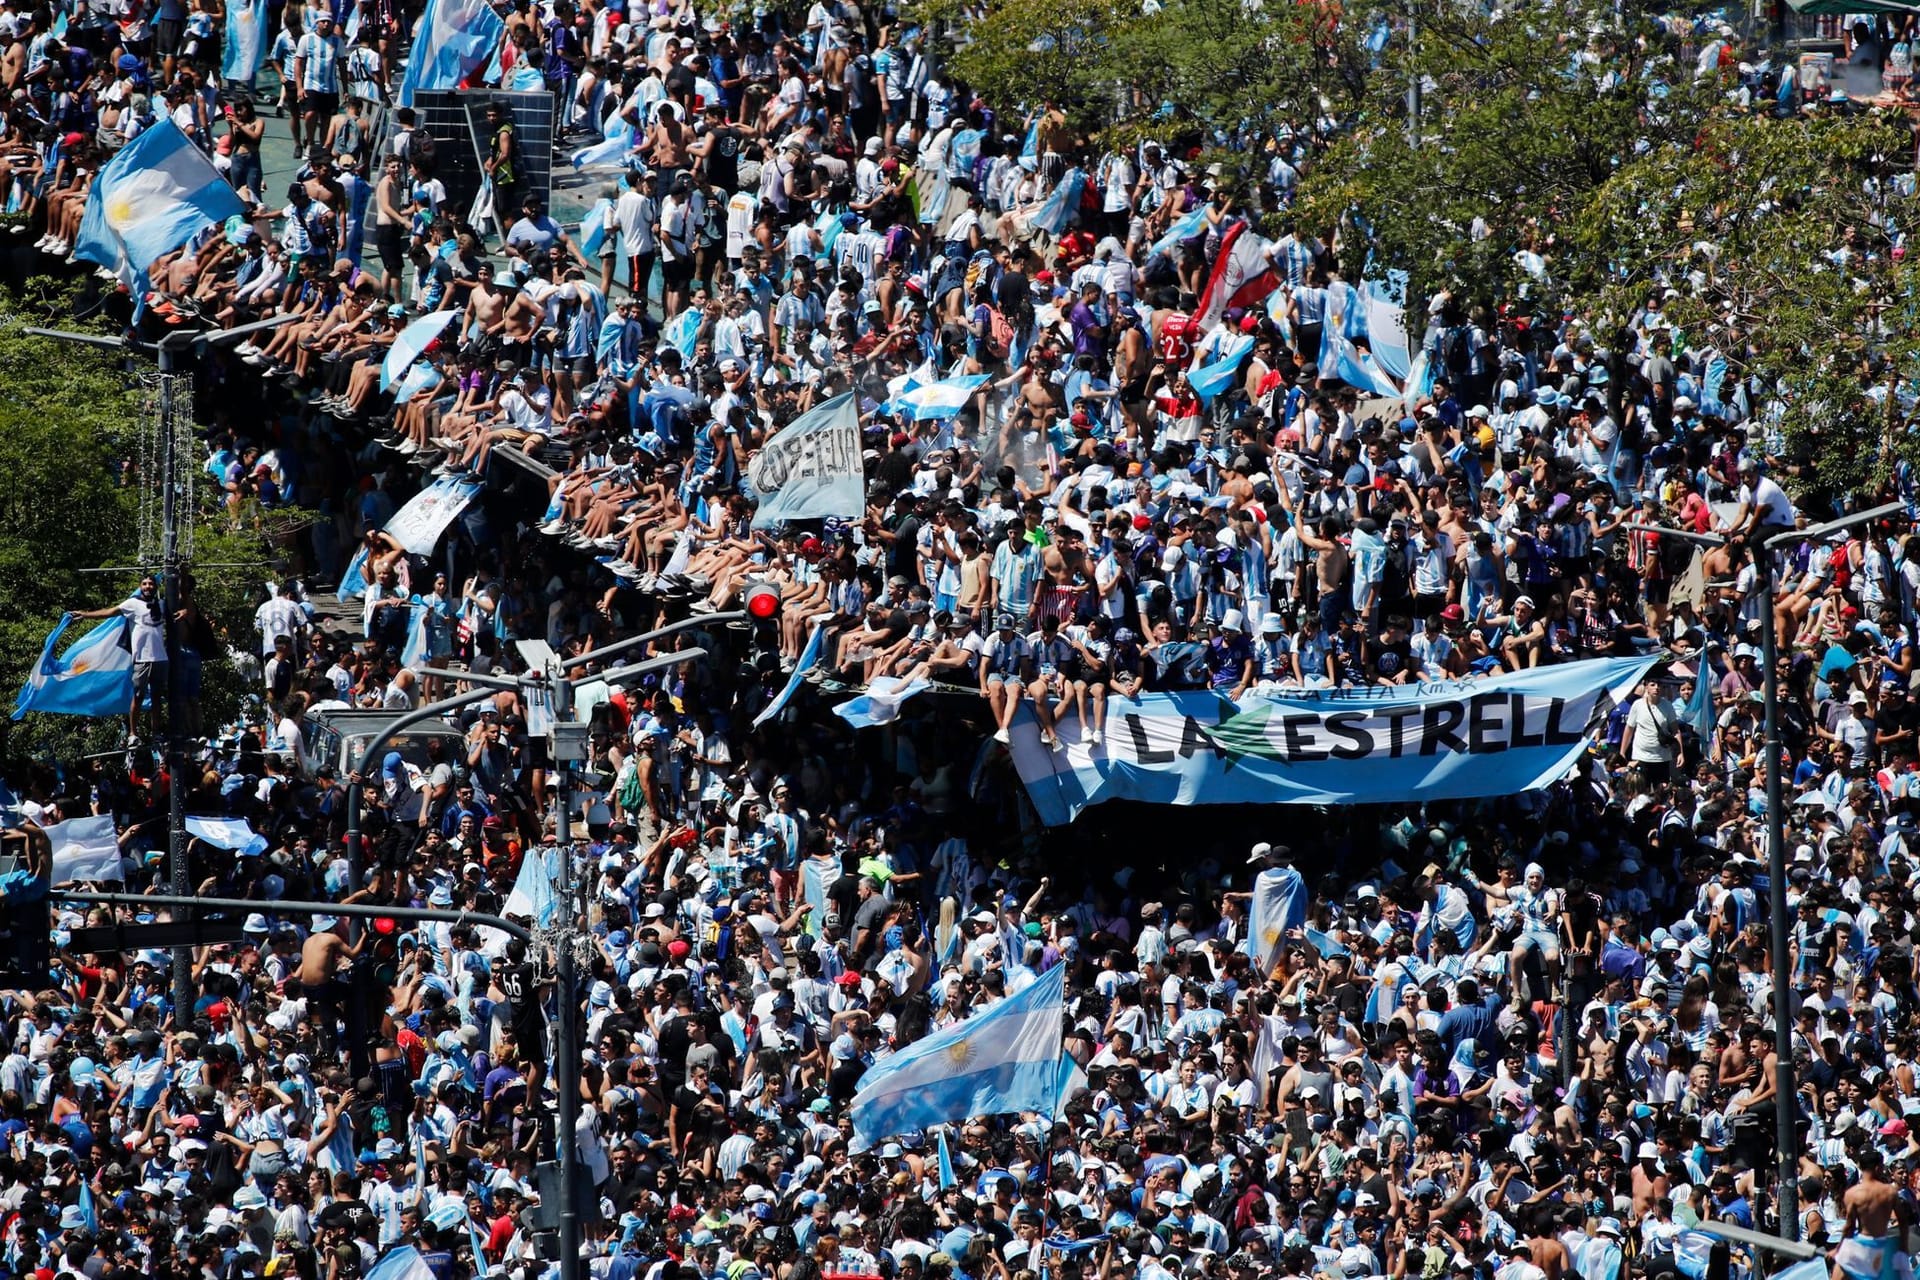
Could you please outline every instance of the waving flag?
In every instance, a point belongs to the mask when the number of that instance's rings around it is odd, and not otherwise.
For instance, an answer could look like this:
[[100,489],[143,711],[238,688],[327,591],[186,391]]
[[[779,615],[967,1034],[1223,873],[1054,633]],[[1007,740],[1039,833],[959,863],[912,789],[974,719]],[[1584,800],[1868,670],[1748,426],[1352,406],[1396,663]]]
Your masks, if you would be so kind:
[[947,420],[958,415],[972,399],[978,388],[989,380],[987,375],[970,375],[912,386],[888,402],[887,410],[891,413],[908,412],[916,421]]
[[1711,741],[1715,730],[1716,720],[1713,692],[1712,669],[1703,652],[1698,662],[1695,678],[1695,687],[1681,718],[1692,729],[1703,744]]
[[128,621],[123,615],[108,619],[90,631],[61,655],[55,651],[75,615],[65,615],[45,640],[41,657],[18,696],[12,718],[19,721],[28,711],[87,716],[125,715],[131,705],[133,694],[133,663],[128,644]]
[[401,664],[406,667],[416,667],[427,660],[427,640],[429,608],[414,595],[410,608],[407,638],[400,657]]
[[382,361],[381,372],[381,387],[383,391],[388,389],[405,374],[459,313],[453,310],[443,310],[431,313],[408,324],[395,339]]
[[606,243],[613,210],[612,202],[602,197],[584,215],[579,225],[579,243],[581,254],[591,260],[599,257]]
[[81,1212],[86,1229],[97,1234],[99,1228],[97,1210],[90,1183],[82,1180],[80,1187],[77,1204]]
[[946,1128],[941,1128],[937,1133],[937,1171],[939,1189],[944,1190],[956,1186],[957,1182],[948,1142]]
[[1178,243],[1200,236],[1205,232],[1207,224],[1207,206],[1202,204],[1182,215],[1172,223],[1166,233],[1151,246],[1150,254],[1169,254]]
[[246,212],[239,198],[211,162],[170,120],[161,120],[115,154],[100,171],[89,191],[76,255],[81,259],[119,271],[129,268],[142,274],[157,258],[179,248],[201,230]]
[[1053,1118],[1057,1120],[1065,1119],[1067,1106],[1072,1099],[1088,1090],[1089,1082],[1086,1072],[1071,1055],[1063,1053],[1059,1068],[1059,1091]]
[[577,169],[592,165],[619,164],[636,143],[635,127],[623,114],[617,113],[606,123],[601,141],[575,151],[570,158],[572,167]]
[[1039,157],[1039,150],[1040,116],[1036,115],[1030,122],[1027,129],[1020,154],[1020,159],[1037,161]]
[[509,916],[518,915],[532,919],[537,925],[544,926],[552,917],[558,904],[556,889],[558,849],[541,849],[530,850],[524,858],[519,874],[503,908],[503,914]]
[[687,309],[666,323],[661,332],[661,340],[678,350],[685,361],[690,363],[694,358],[702,315],[697,309]]
[[848,1108],[857,1139],[865,1146],[908,1130],[955,1123],[971,1117],[1014,1112],[1053,1113],[1059,1095],[1065,965],[1057,965],[1026,990],[909,1045],[869,1068]]
[[1240,368],[1255,345],[1254,335],[1241,333],[1234,335],[1223,344],[1219,355],[1205,365],[1190,371],[1188,377],[1189,383],[1202,402],[1209,404],[1220,394],[1232,385]]
[[1402,398],[1407,409],[1410,413],[1418,401],[1430,397],[1434,383],[1434,374],[1428,353],[1423,349],[1412,361],[1405,383],[1405,388]]
[[795,695],[808,672],[818,665],[823,655],[823,642],[824,628],[822,624],[814,623],[809,639],[798,659],[786,684],[780,692],[755,718],[751,727],[756,729],[779,714]]
[[365,1275],[364,1280],[434,1280],[434,1274],[417,1249],[409,1244],[394,1249],[383,1256]]
[[1365,394],[1397,399],[1401,397],[1402,391],[1377,364],[1370,353],[1361,351],[1350,339],[1338,332],[1337,326],[1330,324],[1323,326],[1319,370],[1322,378],[1338,378]]
[[236,852],[243,856],[257,856],[265,852],[269,846],[267,839],[256,833],[245,820],[190,816],[185,819],[186,830],[193,836],[215,847]]
[[752,524],[760,528],[783,521],[832,516],[857,517],[866,509],[858,414],[853,393],[834,397],[799,417],[765,443],[751,461],[748,480],[760,501]]
[[343,601],[363,596],[369,585],[365,575],[369,552],[364,542],[352,557],[343,573],[336,591],[337,598]]
[[1366,280],[1360,287],[1360,309],[1365,318],[1364,330],[1372,353],[1379,366],[1391,377],[1403,381],[1407,378],[1410,366],[1409,343],[1406,332],[1404,306],[1390,295],[1389,287]]
[[72,819],[44,828],[51,843],[51,884],[56,886],[81,881],[121,881],[124,877],[120,851],[113,816],[107,814]]
[[[263,63],[267,46],[267,28],[268,14],[266,0],[238,0],[227,9],[221,77],[230,83],[250,83],[257,75]],[[359,12],[359,7],[355,5],[355,17]]]
[[1271,972],[1284,948],[1286,931],[1304,926],[1308,896],[1307,889],[1299,872],[1289,866],[1265,869],[1255,878],[1246,948],[1262,974]]
[[1260,304],[1278,287],[1279,279],[1267,257],[1268,243],[1242,219],[1232,223],[1223,236],[1219,253],[1199,303],[1196,318],[1202,331],[1213,329],[1230,308],[1249,308]]
[[1029,220],[1030,226],[1056,236],[1063,234],[1077,214],[1086,177],[1082,170],[1075,168],[1067,171],[1059,183]]
[[854,728],[873,727],[889,723],[898,718],[900,705],[931,686],[926,678],[917,678],[909,683],[896,676],[879,676],[869,683],[868,692],[836,707],[834,712]]
[[485,0],[428,0],[414,34],[411,53],[396,99],[398,105],[412,106],[415,92],[457,89],[466,77],[486,64],[505,33],[505,23]]

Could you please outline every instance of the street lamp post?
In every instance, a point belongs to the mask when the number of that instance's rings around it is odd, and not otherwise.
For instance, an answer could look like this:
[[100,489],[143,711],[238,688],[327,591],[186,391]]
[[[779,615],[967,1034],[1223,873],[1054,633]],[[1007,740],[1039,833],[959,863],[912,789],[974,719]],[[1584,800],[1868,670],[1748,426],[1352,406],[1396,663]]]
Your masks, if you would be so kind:
[[[579,1112],[579,1025],[578,962],[575,953],[576,928],[581,916],[572,837],[570,808],[574,766],[580,752],[557,744],[553,757],[559,766],[554,823],[561,861],[558,895],[560,925],[555,943],[555,997],[554,1078],[558,1099],[554,1144],[559,1176],[559,1214],[560,1280],[582,1280],[580,1213],[574,1186],[578,1162],[576,1140]],[[513,678],[429,667],[416,668],[417,673],[471,683],[481,687],[406,714],[387,725],[369,746],[348,788],[349,849],[357,848],[364,770],[400,728],[485,699],[500,690],[550,689],[553,693],[556,740],[572,725],[573,695],[577,684],[632,679],[706,656],[707,650],[696,647],[663,654],[609,670],[571,676],[565,673],[691,628],[748,616],[743,613],[706,615],[608,645],[587,655],[552,664],[549,670]]]
[[[185,753],[170,684],[181,670],[174,616],[179,611],[183,568],[180,539],[182,513],[191,514],[191,481],[184,479],[187,464],[178,455],[174,378],[178,371],[177,353],[187,351],[195,361],[206,348],[290,323],[295,317],[290,313],[220,331],[174,331],[163,336],[154,346],[159,371],[160,459],[162,541],[160,573],[165,625],[163,630],[169,686],[151,692],[156,708],[164,710],[164,733],[161,750],[168,779],[168,882],[171,895],[184,898],[191,895],[185,808]],[[194,1005],[191,947],[175,946],[171,953],[172,1004],[181,1016]],[[26,326],[26,334],[117,351],[139,348],[131,339]]]
[[[1799,1175],[1791,1008],[1793,987],[1790,965],[1791,935],[1786,899],[1785,813],[1782,749],[1779,724],[1778,636],[1772,607],[1775,589],[1774,552],[1907,511],[1906,503],[1893,502],[1802,529],[1787,529],[1762,538],[1754,550],[1763,587],[1764,605],[1761,611],[1768,886],[1775,1070],[1775,1116],[1776,1196],[1779,1234],[1786,1239],[1798,1241],[1797,1180]],[[1634,523],[1627,527],[1710,546],[1725,546],[1727,538],[1656,525]]]
[[1792,977],[1789,967],[1791,936],[1787,917],[1784,801],[1779,723],[1778,643],[1773,608],[1775,551],[1907,511],[1904,502],[1894,502],[1803,529],[1787,530],[1768,537],[1759,546],[1765,601],[1761,611],[1768,844],[1769,905],[1773,962],[1774,1049],[1776,1058],[1775,1093],[1778,1232],[1784,1238],[1798,1241],[1800,1233],[1797,1199],[1798,1159],[1791,1013]]

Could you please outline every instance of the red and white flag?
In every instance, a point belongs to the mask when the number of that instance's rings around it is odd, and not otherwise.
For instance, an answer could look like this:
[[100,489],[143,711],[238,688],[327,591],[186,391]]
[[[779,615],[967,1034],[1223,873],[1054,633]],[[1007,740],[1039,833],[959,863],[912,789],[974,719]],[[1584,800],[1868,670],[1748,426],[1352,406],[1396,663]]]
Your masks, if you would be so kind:
[[1267,257],[1268,242],[1243,219],[1237,221],[1224,233],[1220,250],[1198,308],[1197,317],[1201,331],[1209,331],[1218,325],[1229,308],[1249,308],[1259,305],[1278,287],[1279,279]]

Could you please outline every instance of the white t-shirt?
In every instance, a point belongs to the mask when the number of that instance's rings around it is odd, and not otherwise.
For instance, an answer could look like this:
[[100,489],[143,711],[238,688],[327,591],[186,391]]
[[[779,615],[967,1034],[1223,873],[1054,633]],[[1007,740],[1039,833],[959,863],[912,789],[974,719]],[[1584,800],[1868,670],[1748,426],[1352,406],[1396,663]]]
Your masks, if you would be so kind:
[[1628,713],[1626,724],[1632,735],[1630,755],[1633,761],[1647,763],[1670,763],[1674,757],[1674,737],[1677,727],[1670,709],[1642,698],[1636,700]]
[[136,594],[121,604],[118,611],[129,620],[131,656],[135,662],[166,662],[166,641],[165,632],[160,620],[163,615],[162,607],[157,601],[151,605]]

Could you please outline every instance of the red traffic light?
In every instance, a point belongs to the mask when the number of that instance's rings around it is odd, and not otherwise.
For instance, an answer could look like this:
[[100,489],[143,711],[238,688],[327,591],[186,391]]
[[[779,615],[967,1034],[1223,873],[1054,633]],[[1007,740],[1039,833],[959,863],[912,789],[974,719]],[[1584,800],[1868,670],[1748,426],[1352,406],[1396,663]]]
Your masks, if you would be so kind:
[[780,591],[778,587],[768,584],[756,584],[745,591],[743,598],[743,606],[750,617],[756,620],[763,621],[771,620],[778,614],[780,607]]
[[384,936],[392,935],[397,929],[397,921],[390,917],[375,917],[372,921],[372,927],[375,933]]

